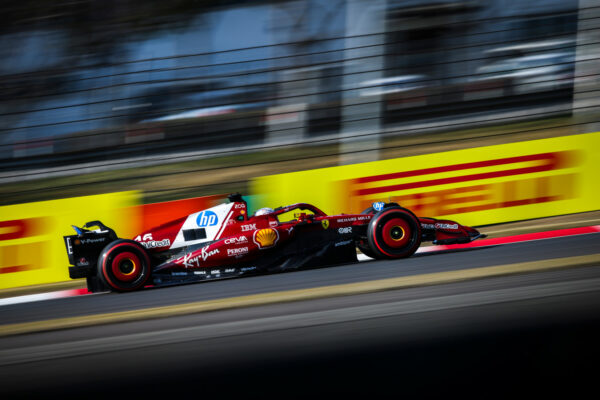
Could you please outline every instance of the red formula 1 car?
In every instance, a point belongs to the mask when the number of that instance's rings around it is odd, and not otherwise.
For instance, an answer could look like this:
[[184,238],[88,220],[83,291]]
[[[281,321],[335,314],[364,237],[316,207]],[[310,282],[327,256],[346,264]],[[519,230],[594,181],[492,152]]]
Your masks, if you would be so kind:
[[[157,286],[239,276],[250,273],[271,272],[357,261],[357,246],[364,254],[377,259],[392,259],[409,257],[417,250],[422,241],[431,241],[435,244],[448,244],[465,243],[486,236],[473,229],[452,221],[417,217],[410,211],[394,203],[377,203],[360,214],[327,215],[315,206],[303,203],[273,209],[261,209],[251,216],[241,195],[229,195],[229,202],[172,221],[139,235],[132,240],[118,238],[115,232],[98,221],[87,222],[82,229],[74,226],[77,234],[64,237],[70,265],[69,272],[72,279],[86,277],[89,291],[131,291],[151,285]],[[297,210],[292,221],[280,221],[278,216]]]

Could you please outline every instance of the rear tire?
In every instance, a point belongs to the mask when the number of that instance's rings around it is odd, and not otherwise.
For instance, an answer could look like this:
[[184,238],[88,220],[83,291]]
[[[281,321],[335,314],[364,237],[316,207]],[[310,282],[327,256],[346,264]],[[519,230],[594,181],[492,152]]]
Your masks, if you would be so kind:
[[144,248],[137,242],[130,240],[121,239],[112,242],[103,249],[98,260],[97,269],[98,267],[97,275],[111,290],[119,292],[133,291],[144,287],[151,275],[151,264],[150,259]]
[[377,258],[395,259],[408,257],[415,253],[419,247],[421,242],[421,230],[420,223],[417,217],[410,211],[401,207],[388,207],[375,215],[370,222],[367,231],[367,237],[369,245],[369,250],[373,252]]

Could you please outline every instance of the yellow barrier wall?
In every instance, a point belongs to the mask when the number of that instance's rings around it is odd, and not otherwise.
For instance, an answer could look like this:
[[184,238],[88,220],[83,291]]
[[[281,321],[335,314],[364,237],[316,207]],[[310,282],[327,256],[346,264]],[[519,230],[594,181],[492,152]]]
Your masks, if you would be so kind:
[[387,201],[391,199],[412,210],[419,216],[450,218],[464,224],[474,226],[582,212],[600,209],[600,188],[597,177],[600,170],[600,133],[585,134],[453,151],[262,177],[255,179],[252,184],[252,191],[260,200],[261,206],[275,207],[300,202],[312,203],[330,214],[361,212],[374,201]]
[[69,280],[68,271],[68,260],[63,239],[64,235],[74,234],[71,224],[80,226],[89,221],[99,220],[116,231],[120,237],[131,237],[139,231],[141,217],[134,215],[139,209],[131,207],[140,203],[140,195],[134,191],[22,204],[0,207],[0,289]]

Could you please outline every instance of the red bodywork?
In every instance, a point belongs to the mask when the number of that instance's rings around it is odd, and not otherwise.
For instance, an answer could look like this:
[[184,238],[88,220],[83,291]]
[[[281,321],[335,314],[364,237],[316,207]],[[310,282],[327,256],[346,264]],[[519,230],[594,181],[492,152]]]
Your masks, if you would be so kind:
[[[96,221],[87,222],[82,229],[74,226],[77,234],[63,237],[70,263],[69,276],[74,279],[86,277],[89,291],[115,290],[127,291],[140,289],[147,285],[163,285],[239,276],[253,272],[271,272],[357,261],[357,248],[371,258],[396,259],[408,257],[415,252],[423,241],[430,241],[436,244],[466,243],[484,236],[475,229],[451,221],[417,217],[410,211],[394,203],[375,203],[361,214],[328,215],[313,205],[301,203],[249,215],[246,203],[239,194],[229,196],[230,202],[190,214],[140,234],[132,240],[119,238],[113,230]],[[283,215],[295,211],[293,219],[285,221],[280,220]],[[101,228],[94,231],[87,229],[92,226]]]
[[[227,214],[214,239],[202,246],[190,251],[182,251],[179,257],[169,260],[155,267],[156,272],[172,269],[208,269],[226,266],[243,262],[252,262],[260,258],[266,251],[280,247],[295,238],[298,233],[297,226],[302,226],[302,235],[327,231],[337,232],[340,241],[354,239],[359,232],[364,230],[376,212],[368,214],[351,214],[327,215],[317,207],[303,202],[276,209],[273,213],[257,216],[248,216],[246,202],[234,202]],[[468,242],[481,236],[477,230],[459,224],[453,221],[428,218],[419,218],[424,239],[447,244]],[[156,243],[167,239],[169,243],[174,243],[188,216],[158,227],[135,238],[144,245],[143,237],[152,237]],[[278,216],[298,209],[297,218],[290,221],[280,221]],[[169,249],[169,246],[153,247],[146,246],[149,253],[159,253]]]

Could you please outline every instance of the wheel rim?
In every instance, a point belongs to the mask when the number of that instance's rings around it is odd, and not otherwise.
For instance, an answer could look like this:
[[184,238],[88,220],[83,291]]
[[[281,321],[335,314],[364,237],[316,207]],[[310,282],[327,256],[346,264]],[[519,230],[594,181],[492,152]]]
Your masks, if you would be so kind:
[[120,281],[127,282],[133,281],[139,277],[142,271],[141,265],[141,261],[137,255],[131,252],[123,252],[115,256],[111,264],[111,270],[116,279]]
[[405,220],[401,218],[393,218],[386,222],[383,226],[381,230],[382,237],[384,242],[388,247],[393,248],[401,248],[405,246],[410,240],[412,232],[410,224]]

